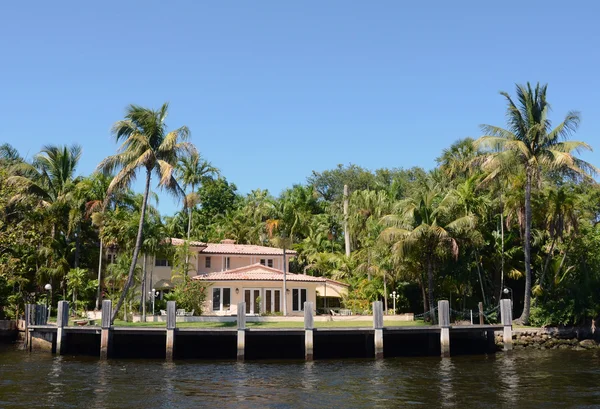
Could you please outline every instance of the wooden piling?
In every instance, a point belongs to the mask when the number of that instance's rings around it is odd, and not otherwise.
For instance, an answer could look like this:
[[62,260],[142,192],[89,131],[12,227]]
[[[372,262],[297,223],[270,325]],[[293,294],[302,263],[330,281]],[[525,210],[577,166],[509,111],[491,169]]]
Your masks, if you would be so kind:
[[439,300],[438,303],[438,317],[440,329],[440,337],[441,357],[450,357],[450,326],[449,303],[447,300]]
[[314,358],[314,327],[313,306],[313,302],[304,302],[304,317],[305,339],[305,359],[308,361],[312,361]]
[[509,351],[513,349],[512,332],[512,301],[509,299],[502,299],[500,303],[501,318],[501,322],[503,326],[503,341],[504,351]]
[[481,302],[478,303],[479,315],[479,321],[480,325],[484,325],[484,318],[483,307],[483,303]]
[[69,305],[67,301],[59,301],[57,311],[57,321],[56,344],[56,352],[60,355],[64,354],[66,350],[66,346],[65,344],[66,338],[65,334],[64,327],[68,325],[69,313]]
[[112,345],[112,331],[111,326],[112,304],[112,300],[103,300],[102,303],[101,328],[101,336],[100,355],[100,359],[104,360],[108,359],[111,352]]
[[166,335],[166,359],[171,362],[173,359],[175,343],[176,319],[176,301],[167,301],[167,312]]
[[242,362],[245,358],[245,342],[246,320],[246,302],[239,302],[237,310],[237,360]]
[[25,320],[25,349],[31,351],[31,336],[29,330],[29,326],[32,325],[31,315],[31,311],[33,306],[32,304],[26,304],[25,307],[25,316],[24,314]]
[[373,304],[373,317],[374,339],[375,359],[382,359],[384,356],[383,324],[383,309],[381,301],[374,301]]

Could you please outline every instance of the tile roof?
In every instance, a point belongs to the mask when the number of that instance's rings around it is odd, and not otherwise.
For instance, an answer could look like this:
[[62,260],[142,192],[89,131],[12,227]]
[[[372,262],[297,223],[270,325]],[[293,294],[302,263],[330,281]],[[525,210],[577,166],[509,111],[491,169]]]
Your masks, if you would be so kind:
[[[201,253],[210,254],[228,254],[251,255],[282,255],[282,249],[271,247],[252,245],[228,243],[207,243],[205,249],[201,250]],[[296,251],[292,250],[286,250],[286,255],[297,255]]]
[[[179,246],[183,245],[186,241],[184,239],[176,238],[170,238],[171,242],[172,245]],[[189,243],[191,247],[206,247],[207,245],[208,244],[197,241],[190,240]]]
[[[195,279],[205,281],[283,281],[283,271],[268,267],[258,263],[255,264],[226,271],[204,274],[193,277]],[[326,280],[321,277],[317,277],[300,274],[286,273],[286,281],[303,282],[325,282]]]

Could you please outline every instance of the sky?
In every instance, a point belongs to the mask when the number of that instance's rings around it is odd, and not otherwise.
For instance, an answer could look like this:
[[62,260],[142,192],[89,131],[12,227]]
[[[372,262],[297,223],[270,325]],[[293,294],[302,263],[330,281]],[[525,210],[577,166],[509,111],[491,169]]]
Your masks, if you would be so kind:
[[[60,145],[78,143],[84,148],[78,172],[88,176],[102,159],[116,152],[117,145],[110,133],[111,124],[123,118],[126,106],[132,103],[152,108],[170,102],[168,124],[171,129],[187,125],[196,148],[245,194],[260,187],[276,195],[293,184],[304,183],[313,170],[322,171],[350,162],[369,169],[422,167],[432,169],[441,151],[459,138],[480,136],[479,124],[505,125],[505,102],[499,91],[514,93],[515,83],[548,83],[548,97],[553,109],[551,117],[557,124],[570,109],[581,112],[582,124],[573,139],[587,142],[597,150],[580,156],[600,167],[600,56],[599,3],[591,1],[439,1],[417,2],[387,1],[183,1],[22,1],[4,2],[0,7],[0,143],[8,142],[30,159],[46,144]],[[158,208],[168,215],[182,206],[163,194]],[[143,190],[139,179],[134,188]]]

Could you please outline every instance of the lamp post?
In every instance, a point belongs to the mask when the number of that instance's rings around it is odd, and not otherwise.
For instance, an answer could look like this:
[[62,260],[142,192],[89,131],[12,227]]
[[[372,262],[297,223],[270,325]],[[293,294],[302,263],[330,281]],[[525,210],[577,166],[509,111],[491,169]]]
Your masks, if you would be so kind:
[[50,312],[51,304],[50,300],[52,288],[52,285],[48,283],[48,284],[45,285],[44,289],[49,292],[46,300],[47,314],[47,321],[49,320],[50,316]]
[[395,292],[397,291],[394,290],[391,295],[392,296],[393,304],[393,313],[395,316],[396,312],[396,300],[399,299],[400,295]]
[[153,287],[152,290],[150,294],[152,297],[152,310],[153,320],[154,322],[155,308],[155,300],[157,293],[155,289]]
[[513,307],[513,292],[511,288],[507,287],[506,286],[503,290],[504,295],[505,294],[509,294],[510,293],[511,306],[511,310]]

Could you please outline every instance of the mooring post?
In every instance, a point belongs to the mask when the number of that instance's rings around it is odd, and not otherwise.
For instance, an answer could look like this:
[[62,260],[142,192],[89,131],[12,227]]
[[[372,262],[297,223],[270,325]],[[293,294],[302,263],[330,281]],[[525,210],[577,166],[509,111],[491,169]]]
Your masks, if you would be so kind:
[[449,302],[446,300],[439,300],[438,303],[438,317],[440,329],[440,337],[441,357],[450,357],[450,325]]
[[304,317],[305,339],[305,359],[308,361],[312,361],[314,357],[314,339],[313,335],[314,327],[313,306],[313,302],[304,302]]
[[238,361],[243,361],[245,358],[245,342],[246,320],[246,302],[239,302],[237,310],[237,357]]
[[513,349],[512,332],[512,301],[509,299],[501,299],[500,306],[501,316],[501,320],[503,327],[503,339],[504,351],[508,351]]
[[67,301],[59,301],[57,311],[57,321],[56,344],[56,352],[60,355],[64,354],[66,349],[65,347],[66,335],[65,337],[64,327],[68,325],[69,313],[69,305]]
[[381,301],[376,301],[372,303],[373,311],[373,317],[374,339],[375,359],[382,359],[384,355],[383,327],[383,309]]
[[31,314],[32,304],[26,304],[25,307],[24,317],[25,319],[25,348],[30,350],[30,336],[29,327],[32,323],[31,322]]
[[167,312],[166,335],[166,359],[170,362],[173,358],[175,341],[176,319],[176,301],[167,301]]
[[484,318],[483,307],[483,303],[481,302],[478,303],[479,315],[479,321],[480,325],[484,325]]
[[111,326],[112,304],[112,300],[103,300],[102,303],[101,328],[100,358],[101,359],[108,359],[111,351],[112,345],[112,331]]

